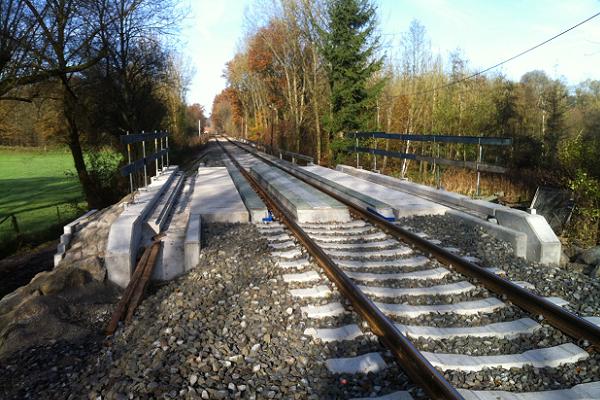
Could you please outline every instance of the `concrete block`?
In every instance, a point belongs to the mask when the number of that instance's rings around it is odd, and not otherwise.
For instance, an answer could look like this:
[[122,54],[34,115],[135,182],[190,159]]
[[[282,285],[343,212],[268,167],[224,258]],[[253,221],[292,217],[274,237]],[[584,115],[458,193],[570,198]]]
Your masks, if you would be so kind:
[[153,271],[152,278],[154,280],[163,281],[170,280],[184,273],[183,244],[181,235],[167,235],[162,241],[160,251]]
[[324,285],[318,285],[318,286],[296,289],[291,289],[290,292],[291,296],[303,299],[308,298],[323,298],[330,297],[333,293],[328,286]]
[[376,212],[386,218],[394,218],[394,211],[389,204],[373,196],[374,189],[365,190],[364,181],[362,187],[360,182],[352,182],[348,180],[348,176],[331,169],[313,165],[313,166],[302,167],[292,166],[282,161],[277,161],[277,164],[287,169],[301,173],[313,184],[324,189],[328,190],[349,200],[355,205],[364,209],[368,208]]
[[201,216],[197,214],[191,214],[189,218],[187,227],[186,228],[186,233],[184,245],[184,266],[186,272],[196,267],[199,261],[201,246]]
[[507,227],[492,223],[461,211],[451,209],[446,214],[455,218],[468,225],[482,228],[487,233],[499,240],[505,241],[511,244],[513,249],[514,254],[518,257],[526,258],[527,254],[528,240],[528,236],[524,233]]
[[403,296],[441,296],[462,294],[467,293],[475,289],[475,286],[466,281],[461,281],[452,283],[418,288],[398,288],[374,286],[367,286],[359,285],[360,290],[364,293],[371,296],[387,298],[393,298]]
[[359,356],[347,358],[328,359],[325,363],[329,371],[332,373],[340,374],[345,373],[350,374],[363,373],[365,374],[370,372],[375,373],[384,370],[387,366],[385,362],[379,353],[368,353]]
[[112,282],[123,288],[127,286],[135,266],[136,258],[142,235],[142,224],[153,209],[161,195],[170,186],[178,169],[175,165],[165,169],[157,179],[142,190],[137,191],[135,203],[127,204],[124,210],[113,223],[109,231],[105,261],[108,279]]
[[516,368],[522,368],[526,366],[532,366],[535,368],[555,368],[561,365],[574,363],[581,360],[587,359],[589,355],[586,351],[571,343],[567,343],[552,347],[529,350],[521,354],[498,355],[492,356],[471,356],[459,354],[451,354],[423,352],[422,353],[434,367],[439,368],[444,371],[448,370],[469,371],[480,371],[485,368],[501,368],[505,369]]
[[131,275],[135,266],[137,251],[141,234],[141,223],[139,215],[128,215],[121,216],[113,223],[109,232],[105,262],[107,269],[108,280],[124,288],[128,285]]
[[72,235],[71,233],[65,233],[60,236],[60,243],[63,244],[68,245],[70,242]]
[[302,273],[284,274],[282,277],[285,283],[303,283],[308,282],[317,281],[321,280],[321,276],[315,271],[308,271],[306,272]]
[[203,222],[244,223],[249,222],[249,214],[228,172],[226,167],[204,167],[199,168],[191,201],[191,214],[197,214],[201,216]]
[[319,339],[323,342],[329,342],[349,340],[353,340],[358,337],[363,336],[363,333],[360,329],[358,325],[354,324],[350,324],[335,328],[324,328],[320,329],[310,328],[305,329],[304,335],[311,336],[316,339]]
[[509,209],[497,209],[494,214],[500,225],[515,230],[525,233],[527,236],[527,244],[526,259],[544,264],[559,264],[561,253],[561,243],[544,217],[540,215],[533,215],[519,210]]
[[152,213],[148,219],[147,224],[156,234],[161,233],[169,215],[177,200],[185,179],[184,175],[181,173],[177,173],[171,185],[162,193],[157,201]]
[[311,319],[319,319],[338,316],[344,314],[345,310],[342,304],[338,302],[333,302],[322,305],[316,306],[312,305],[308,305],[301,308],[301,312]]
[[470,199],[465,200],[462,205],[466,208],[487,216],[491,217],[495,217],[496,210],[503,210],[509,208],[498,203],[492,203],[484,200],[476,199],[472,199],[468,198]]
[[230,160],[226,159],[224,162],[227,168],[231,178],[240,195],[245,206],[248,211],[251,222],[258,223],[262,222],[262,220],[268,216],[268,210],[261,198],[258,195],[252,188],[248,182],[237,168],[233,164]]
[[375,305],[383,312],[387,314],[409,318],[416,318],[422,315],[431,314],[445,314],[474,315],[481,313],[491,313],[501,308],[507,307],[505,303],[494,297],[490,297],[482,300],[478,300],[468,301],[450,304],[426,305],[414,305],[390,303],[383,303],[375,302]]
[[478,391],[458,389],[461,395],[467,400],[496,400],[500,399],[505,400],[585,400],[600,399],[600,382],[591,382],[576,385],[569,389],[547,390],[535,392],[525,392],[521,393],[502,391]]
[[360,272],[344,271],[347,276],[354,280],[366,282],[372,282],[394,280],[439,280],[450,274],[450,271],[442,267],[427,269],[410,272],[400,272],[378,273]]
[[453,327],[417,326],[396,324],[396,327],[406,336],[414,338],[423,338],[437,340],[466,337],[488,338],[488,337],[512,339],[522,335],[532,335],[543,327],[533,320],[528,318],[521,319],[507,322],[494,323],[486,325],[463,327]]
[[299,223],[316,222],[327,222],[340,221],[345,222],[351,219],[348,209],[341,203],[310,186],[296,178],[289,175],[276,168],[262,164],[256,164],[250,168],[250,173],[259,183],[263,188],[276,198],[280,203]]
[[353,398],[349,400],[414,400],[410,392],[406,391],[397,391],[384,395],[375,397],[361,398]]
[[64,253],[57,253],[56,255],[55,253],[53,260],[54,264],[54,267],[57,267],[60,263],[62,260],[64,256]]

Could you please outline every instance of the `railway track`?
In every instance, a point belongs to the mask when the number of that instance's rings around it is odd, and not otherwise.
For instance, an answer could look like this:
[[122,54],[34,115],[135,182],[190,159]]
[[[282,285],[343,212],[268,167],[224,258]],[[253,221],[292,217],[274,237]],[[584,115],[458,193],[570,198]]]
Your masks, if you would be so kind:
[[[502,271],[483,268],[476,264],[478,260],[462,256],[459,249],[445,248],[443,243],[418,232],[413,232],[359,208],[333,193],[325,192],[348,206],[354,218],[352,222],[329,224],[297,224],[280,203],[264,190],[224,146],[225,151],[259,194],[276,217],[276,221],[258,228],[267,240],[292,296],[302,304],[308,327],[304,333],[331,350],[343,348],[348,341],[360,341],[359,351],[352,351],[350,356],[330,358],[326,363],[329,370],[343,377],[356,372],[379,372],[395,359],[411,380],[423,390],[412,391],[413,395],[448,399],[471,398],[492,399],[499,398],[542,399],[551,397],[579,399],[592,398],[600,393],[600,384],[569,380],[571,370],[593,368],[597,359],[593,353],[600,344],[600,329],[595,325],[565,310],[560,300],[537,295],[532,282],[511,282],[501,277]],[[397,391],[382,399],[411,399],[409,392]],[[498,391],[529,392],[515,398]],[[461,389],[472,386],[481,387],[481,391],[475,392]],[[347,310],[354,310],[362,319],[348,316]],[[304,176],[286,170],[305,182]],[[277,166],[264,156],[261,161]],[[546,392],[557,387],[567,390]],[[564,378],[557,382],[557,372]],[[375,338],[386,347],[380,347]]]

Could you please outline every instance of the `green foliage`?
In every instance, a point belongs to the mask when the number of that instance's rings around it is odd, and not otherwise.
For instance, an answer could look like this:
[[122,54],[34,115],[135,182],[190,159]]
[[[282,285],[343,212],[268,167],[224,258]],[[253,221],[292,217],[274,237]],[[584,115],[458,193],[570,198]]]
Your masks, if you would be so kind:
[[323,32],[323,51],[330,89],[331,117],[328,121],[328,130],[332,133],[362,129],[366,128],[372,118],[377,96],[383,87],[383,82],[370,83],[375,73],[381,69],[382,61],[376,54],[379,38],[375,34],[376,22],[376,7],[368,0],[335,0],[328,3],[327,13],[329,25],[327,31]]
[[569,187],[574,191],[576,198],[579,202],[578,208],[580,213],[586,217],[595,218],[600,218],[600,181],[590,176],[585,172],[581,170],[578,170],[574,179],[570,180]]
[[591,177],[584,171],[578,170],[574,179],[570,180],[569,187],[574,191],[576,204],[574,219],[571,224],[569,235],[581,245],[586,246],[597,244],[600,238],[600,182],[598,179]]
[[90,151],[85,154],[85,164],[90,177],[102,194],[103,198],[105,204],[111,204],[118,199],[124,194],[121,182],[121,178],[119,172],[119,166],[123,161],[123,155],[110,147],[103,147],[95,151]]

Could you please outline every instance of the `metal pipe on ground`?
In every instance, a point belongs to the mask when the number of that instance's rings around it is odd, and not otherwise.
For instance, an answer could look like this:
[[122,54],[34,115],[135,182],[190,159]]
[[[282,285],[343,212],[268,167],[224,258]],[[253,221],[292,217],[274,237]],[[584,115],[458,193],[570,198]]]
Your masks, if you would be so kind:
[[287,213],[281,204],[267,193],[258,183],[219,142],[220,146],[252,186],[263,199],[272,212],[289,228],[296,237],[307,249],[327,275],[336,285],[342,294],[349,299],[355,309],[363,319],[367,321],[372,331],[393,353],[401,368],[405,370],[411,379],[425,390],[432,399],[464,399],[461,395],[443,376],[396,327],[392,321],[378,309],[375,305],[331,259],[296,223]]

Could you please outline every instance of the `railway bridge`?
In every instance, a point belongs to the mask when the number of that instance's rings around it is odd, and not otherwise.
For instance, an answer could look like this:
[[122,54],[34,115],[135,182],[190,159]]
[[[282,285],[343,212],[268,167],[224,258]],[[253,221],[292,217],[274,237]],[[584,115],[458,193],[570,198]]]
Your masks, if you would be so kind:
[[[252,143],[219,135],[209,141],[192,172],[166,165],[147,187],[112,208],[89,213],[65,227],[55,260],[56,267],[0,301],[0,345],[14,353],[0,369],[0,388],[8,398],[142,398],[414,399],[600,399],[600,310],[598,286],[559,267],[562,246],[543,216],[344,165],[331,169],[312,164],[311,160],[294,154],[291,161],[261,151]],[[60,313],[53,312],[46,326],[53,339],[43,342],[43,333],[33,349],[23,353],[17,344],[41,327],[22,328],[28,314],[42,308],[73,308],[78,302],[87,313],[95,309],[95,327],[82,336]],[[87,296],[73,290],[73,286],[90,288]]]

